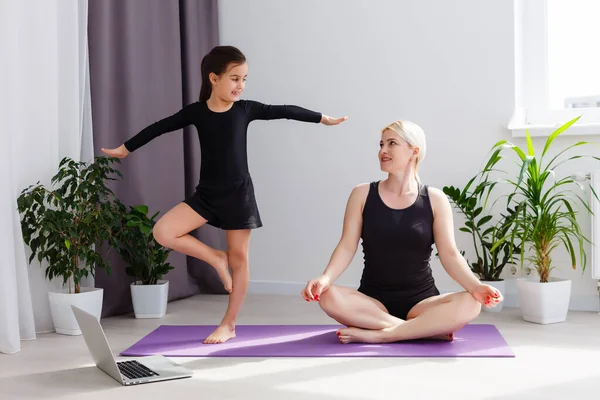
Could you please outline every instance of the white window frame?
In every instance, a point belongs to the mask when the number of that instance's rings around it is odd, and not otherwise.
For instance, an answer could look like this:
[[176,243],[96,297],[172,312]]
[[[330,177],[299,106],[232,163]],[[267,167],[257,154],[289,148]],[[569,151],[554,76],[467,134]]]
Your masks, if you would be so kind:
[[548,136],[559,126],[578,116],[582,117],[562,135],[600,135],[600,108],[549,109],[548,104],[548,87],[547,40],[546,0],[514,0],[515,22],[515,109],[508,126],[512,133],[513,137],[524,137],[526,129],[531,136]]

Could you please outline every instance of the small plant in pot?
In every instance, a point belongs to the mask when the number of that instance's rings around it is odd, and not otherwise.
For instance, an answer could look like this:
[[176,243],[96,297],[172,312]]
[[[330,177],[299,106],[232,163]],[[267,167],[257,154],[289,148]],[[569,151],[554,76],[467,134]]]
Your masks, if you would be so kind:
[[[513,236],[515,231],[511,229],[515,223],[515,210],[507,209],[507,214],[501,214],[500,219],[492,225],[493,216],[486,212],[487,201],[496,183],[489,180],[489,173],[494,165],[499,159],[493,158],[482,172],[471,179],[463,189],[452,186],[445,186],[443,190],[458,211],[465,216],[465,226],[458,229],[471,235],[476,258],[475,262],[468,262],[472,272],[483,282],[498,289],[501,293],[505,293],[505,280],[500,276],[507,264],[514,264],[517,260],[515,253],[519,252],[519,248],[514,246]],[[503,307],[503,302],[492,308],[482,308],[487,312],[500,312]],[[472,190],[471,187],[476,184]]]
[[[555,139],[580,118],[575,118],[556,129],[547,139],[541,153],[536,153],[530,135],[526,132],[526,149],[522,149],[515,145],[506,141],[501,141],[494,145],[495,150],[512,150],[517,156],[519,175],[514,179],[506,180],[513,189],[507,200],[516,206],[516,230],[518,239],[522,241],[521,257],[521,267],[527,260],[531,269],[537,272],[537,277],[517,279],[517,287],[520,306],[524,320],[542,324],[565,322],[569,307],[571,292],[571,280],[552,277],[551,273],[556,267],[551,259],[555,250],[562,247],[569,255],[572,269],[576,269],[578,252],[582,272],[585,271],[586,259],[583,243],[589,243],[577,220],[580,210],[575,199],[579,200],[585,211],[592,213],[584,186],[568,175],[560,179],[555,178],[555,168],[572,160],[588,157],[600,161],[598,157],[582,155],[573,155],[567,158],[562,155],[573,149],[594,143],[582,141],[572,144],[561,150],[549,160],[545,158]],[[589,189],[593,196],[593,201],[598,201],[598,197],[590,183]],[[525,255],[526,248],[531,255]]]
[[127,265],[126,274],[136,279],[130,286],[134,311],[136,318],[161,318],[165,315],[168,301],[169,282],[161,278],[174,268],[166,261],[171,250],[160,245],[155,239],[152,232],[158,212],[152,216],[148,217],[148,207],[144,205],[131,207],[128,213],[124,215],[125,224],[119,236],[120,244],[118,251],[123,260]]
[[107,252],[117,245],[116,235],[121,224],[121,207],[119,201],[107,186],[108,182],[123,176],[111,164],[119,160],[111,158],[97,157],[91,162],[77,162],[69,158],[63,158],[60,163],[58,172],[51,180],[51,187],[47,188],[38,182],[28,187],[21,192],[17,200],[18,211],[21,215],[21,229],[25,244],[31,249],[30,265],[36,257],[38,262],[46,261],[48,264],[44,274],[48,280],[61,278],[64,290],[59,292],[49,292],[49,301],[53,322],[57,333],[74,335],[82,334],[70,306],[74,304],[100,318],[102,306],[103,289],[99,288],[81,287],[82,279],[94,274],[95,268],[104,268],[110,274],[110,265],[105,255],[97,249],[98,244],[108,243]]

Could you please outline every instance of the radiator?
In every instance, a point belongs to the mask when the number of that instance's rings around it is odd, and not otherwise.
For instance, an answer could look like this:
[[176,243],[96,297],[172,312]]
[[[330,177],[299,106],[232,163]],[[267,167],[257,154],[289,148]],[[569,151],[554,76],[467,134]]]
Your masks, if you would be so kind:
[[[591,234],[590,239],[592,243],[591,248],[591,275],[593,279],[600,279],[600,203],[591,192],[590,194],[593,214],[591,224]],[[600,198],[600,170],[594,170],[591,175],[591,183],[598,197]]]

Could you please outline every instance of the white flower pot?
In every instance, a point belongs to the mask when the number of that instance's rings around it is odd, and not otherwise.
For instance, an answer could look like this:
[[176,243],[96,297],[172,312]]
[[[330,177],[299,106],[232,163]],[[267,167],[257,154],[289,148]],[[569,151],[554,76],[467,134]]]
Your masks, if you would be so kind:
[[[506,295],[505,289],[506,285],[505,280],[502,280],[498,281],[480,281],[484,284],[486,284],[495,288],[499,290],[503,297],[507,296]],[[503,301],[499,303],[494,307],[492,307],[488,308],[484,306],[481,307],[482,311],[487,312],[498,312],[502,311],[504,303],[504,301]]]
[[564,322],[568,312],[571,294],[571,281],[569,280],[554,278],[550,278],[548,283],[540,283],[538,276],[534,277],[517,279],[516,283],[522,316],[525,321],[541,324],[547,324]]
[[130,284],[133,305],[136,318],[162,318],[166,313],[168,298],[169,282],[165,280],[159,280],[157,285],[142,285],[140,281]]
[[103,288],[95,288],[81,287],[81,293],[73,293],[69,294],[67,290],[59,292],[49,292],[49,302],[51,314],[56,332],[60,334],[71,335],[81,335],[81,331],[70,306],[73,305],[90,313],[100,320],[103,300]]

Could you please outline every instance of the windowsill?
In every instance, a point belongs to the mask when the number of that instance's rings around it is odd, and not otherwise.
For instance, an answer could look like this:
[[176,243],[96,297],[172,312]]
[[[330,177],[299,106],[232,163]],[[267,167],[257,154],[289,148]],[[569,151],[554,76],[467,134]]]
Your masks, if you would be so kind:
[[[526,130],[528,130],[530,137],[548,137],[561,125],[530,125],[510,126],[509,124],[509,129],[512,133],[512,137],[526,137]],[[565,132],[561,133],[561,136],[579,136],[600,135],[600,123],[590,123],[588,124],[575,124],[569,127]]]
[[[508,128],[514,138],[522,138],[526,137],[526,129],[531,137],[548,137],[564,123],[573,118],[575,115],[565,115],[561,118],[563,122],[559,124],[545,123],[527,123],[527,115],[523,108],[516,108],[508,124]],[[585,121],[579,120],[562,133],[561,136],[583,136],[600,135],[600,123],[598,118]],[[552,117],[556,121],[557,117]]]

